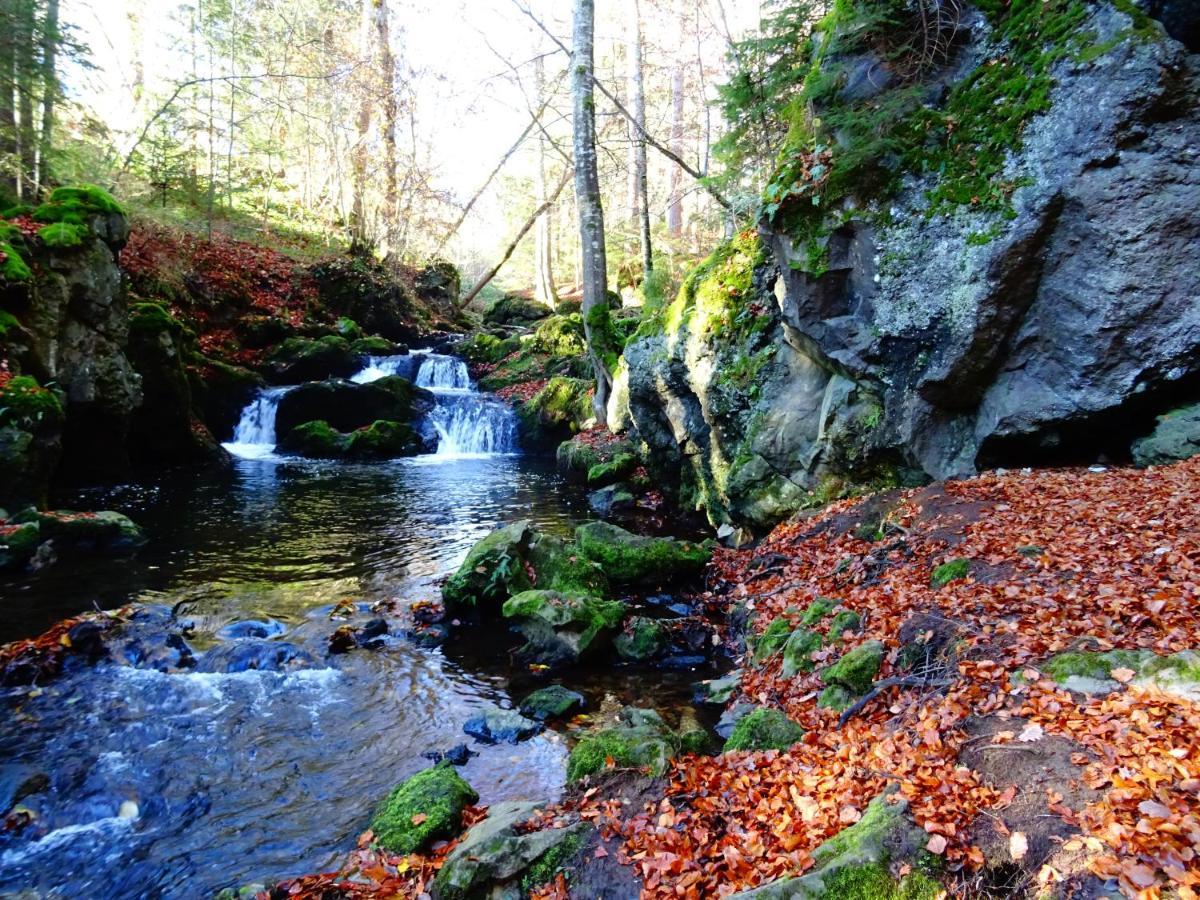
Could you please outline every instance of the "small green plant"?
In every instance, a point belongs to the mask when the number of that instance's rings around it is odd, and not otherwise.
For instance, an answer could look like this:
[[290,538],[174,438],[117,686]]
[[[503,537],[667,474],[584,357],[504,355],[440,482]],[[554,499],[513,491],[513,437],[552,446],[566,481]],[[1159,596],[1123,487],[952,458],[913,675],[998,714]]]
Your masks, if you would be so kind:
[[966,578],[970,572],[971,565],[970,560],[960,558],[943,563],[934,569],[931,575],[931,587],[940,588],[954,581]]

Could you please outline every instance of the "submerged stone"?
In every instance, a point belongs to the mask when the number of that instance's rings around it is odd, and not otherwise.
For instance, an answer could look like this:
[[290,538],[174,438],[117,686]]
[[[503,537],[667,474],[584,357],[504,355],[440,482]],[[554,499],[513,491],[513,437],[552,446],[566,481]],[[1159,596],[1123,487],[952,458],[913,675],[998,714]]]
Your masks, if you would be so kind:
[[786,750],[803,738],[804,732],[800,726],[785,715],[782,711],[772,708],[758,708],[744,716],[735,725],[724,746],[724,752],[744,750],[767,750],[771,749]]
[[741,670],[735,670],[720,678],[703,681],[697,684],[696,698],[698,702],[722,706],[729,702],[740,687],[741,681]]
[[583,695],[557,684],[545,687],[533,692],[522,701],[519,708],[521,714],[536,721],[544,721],[548,719],[564,717],[582,708],[585,702]]
[[311,654],[292,643],[257,639],[244,639],[223,644],[206,651],[197,663],[197,671],[212,673],[231,673],[249,671],[263,671],[278,672],[312,668],[317,664]]
[[467,782],[460,777],[449,763],[444,762],[414,775],[393,789],[377,811],[370,825],[376,841],[384,849],[397,854],[416,853],[427,848],[436,841],[450,839],[461,831],[463,809],[479,800],[478,795]]
[[657,620],[642,616],[635,616],[628,619],[614,641],[614,646],[619,656],[625,659],[639,662],[648,660],[659,654],[667,643],[666,629]]
[[462,728],[464,732],[482,742],[487,744],[504,743],[515,744],[540,732],[543,726],[538,722],[528,718],[513,710],[491,708],[467,721]]

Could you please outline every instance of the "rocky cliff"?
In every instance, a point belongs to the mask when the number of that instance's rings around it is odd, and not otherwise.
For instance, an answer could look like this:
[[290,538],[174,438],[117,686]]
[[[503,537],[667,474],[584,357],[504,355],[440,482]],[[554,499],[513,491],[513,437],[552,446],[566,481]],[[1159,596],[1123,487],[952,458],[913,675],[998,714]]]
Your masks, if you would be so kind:
[[[1055,2],[1038,11],[981,3],[950,22],[946,57],[914,83],[873,48],[839,41],[838,30],[854,23],[827,21],[813,39],[828,51],[815,57],[835,87],[811,105],[832,123],[862,121],[877,113],[895,116],[871,135],[888,138],[874,162],[888,186],[832,191],[838,165],[861,141],[850,123],[784,167],[783,189],[769,194],[760,234],[746,233],[721,249],[689,278],[679,296],[628,345],[609,416],[618,429],[636,431],[684,502],[705,509],[711,520],[757,530],[852,488],[964,475],[987,467],[1128,458],[1130,441],[1152,430],[1155,417],[1200,394],[1200,59],[1132,4]],[[1176,10],[1175,32],[1184,37],[1188,25]],[[902,90],[917,98],[904,108]]]

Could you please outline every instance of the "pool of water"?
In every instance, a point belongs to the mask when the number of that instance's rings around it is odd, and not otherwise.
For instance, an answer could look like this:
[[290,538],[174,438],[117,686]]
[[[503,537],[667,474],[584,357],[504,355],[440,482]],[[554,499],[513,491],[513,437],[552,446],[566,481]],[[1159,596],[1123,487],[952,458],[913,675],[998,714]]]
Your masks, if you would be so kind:
[[[24,578],[0,581],[0,642],[33,635],[66,615],[138,601],[157,610],[153,622],[189,622],[188,641],[198,651],[221,645],[228,625],[249,620],[266,622],[315,659],[296,672],[168,673],[105,662],[36,687],[0,692],[0,807],[7,809],[15,797],[36,816],[33,826],[16,833],[0,832],[0,893],[29,889],[45,897],[206,897],[222,888],[332,867],[366,827],[373,807],[395,783],[427,765],[422,753],[470,741],[462,724],[487,704],[509,706],[533,685],[530,674],[510,665],[507,636],[492,635],[430,650],[393,636],[382,649],[329,656],[330,610],[338,602],[407,604],[439,596],[435,579],[456,567],[473,543],[499,524],[526,518],[562,534],[587,516],[583,491],[559,477],[548,460],[505,455],[470,459],[427,457],[377,464],[239,458],[231,472],[200,477],[184,472],[67,499],[79,508],[116,508],[144,524],[152,540],[133,560],[61,564]],[[555,798],[562,789],[567,740],[548,731],[518,745],[482,746],[462,771],[487,805],[508,798]],[[563,681],[586,694],[592,709],[630,702],[667,708],[685,703],[698,673],[657,674],[609,668],[569,674]]]

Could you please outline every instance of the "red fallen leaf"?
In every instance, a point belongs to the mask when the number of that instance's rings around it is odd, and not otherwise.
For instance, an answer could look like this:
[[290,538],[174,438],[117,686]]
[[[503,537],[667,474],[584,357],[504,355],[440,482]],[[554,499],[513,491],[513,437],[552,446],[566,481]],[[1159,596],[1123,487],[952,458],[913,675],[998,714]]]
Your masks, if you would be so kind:
[[599,859],[608,857],[608,853],[603,846],[598,846],[594,852],[593,857]]
[[931,853],[938,855],[945,853],[947,846],[947,839],[942,835],[936,834],[931,837],[925,848]]

